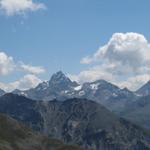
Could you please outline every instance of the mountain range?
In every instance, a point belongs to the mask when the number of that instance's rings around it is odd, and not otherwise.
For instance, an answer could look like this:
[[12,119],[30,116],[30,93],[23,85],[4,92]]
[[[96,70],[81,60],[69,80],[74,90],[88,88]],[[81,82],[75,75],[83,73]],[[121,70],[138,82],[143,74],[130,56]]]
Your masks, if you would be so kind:
[[94,82],[87,82],[81,85],[78,83],[74,81],[72,81],[60,71],[52,75],[52,76],[50,80],[39,84],[37,87],[27,90],[23,91],[19,90],[14,90],[13,92],[14,94],[23,95],[31,99],[38,100],[43,100],[47,101],[55,99],[62,101],[67,99],[76,97],[77,98],[84,98],[92,100],[97,102],[103,105],[109,109],[115,112],[115,111],[120,112],[124,108],[126,104],[136,100],[138,98],[137,93],[133,92],[126,88],[122,89],[121,89],[117,86],[104,80],[98,80]]
[[36,101],[25,97],[10,93],[0,97],[0,112],[4,113],[25,124],[35,130],[39,131],[43,134],[52,138],[56,138],[65,142],[69,144],[77,144],[81,146],[87,150],[134,150],[150,150],[150,136],[147,131],[129,122],[124,119],[118,117],[114,114],[101,105],[96,102],[85,99],[74,98],[62,101],[55,100],[49,101]]
[[[99,80],[92,82],[87,82],[82,84],[82,85],[74,81],[72,81],[62,72],[60,71],[52,75],[51,79],[48,81],[43,82],[34,88],[28,90],[22,91],[18,89],[14,90],[12,93],[25,96],[25,97],[38,101],[43,100],[44,102],[56,99],[60,101],[63,101],[67,99],[76,98],[87,99],[92,100],[106,107],[106,108],[120,116],[130,120],[142,126],[142,127],[150,129],[150,120],[146,116],[150,114],[150,105],[138,105],[145,102],[145,99],[147,99],[147,103],[150,103],[149,97],[150,93],[150,81],[145,84],[141,88],[134,92],[126,88],[122,89],[115,85],[111,83],[104,80]],[[4,95],[6,93],[2,90],[0,90],[0,96]],[[136,117],[135,115],[139,114],[140,111],[140,117]]]
[[61,141],[55,139],[51,139],[33,131],[26,126],[14,119],[3,114],[0,114],[0,150],[84,150],[77,146],[71,145],[67,145],[65,144]]

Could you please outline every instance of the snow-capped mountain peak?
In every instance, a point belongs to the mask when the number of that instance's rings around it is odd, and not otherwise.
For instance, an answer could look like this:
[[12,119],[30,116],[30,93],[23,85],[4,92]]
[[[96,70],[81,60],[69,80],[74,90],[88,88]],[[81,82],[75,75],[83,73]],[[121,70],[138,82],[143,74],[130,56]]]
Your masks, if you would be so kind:
[[55,99],[63,101],[63,100],[76,97],[77,98],[84,98],[96,101],[102,104],[107,107],[107,106],[110,107],[111,106],[112,111],[114,106],[115,110],[117,108],[121,108],[122,110],[122,106],[125,105],[126,101],[128,101],[134,99],[136,95],[131,91],[129,91],[126,87],[125,89],[121,89],[117,86],[111,83],[104,80],[99,80],[92,82],[88,82],[84,83],[81,85],[76,82],[71,81],[62,71],[56,72],[58,73],[53,74],[50,80],[39,84],[37,87],[30,89],[26,91],[21,91],[13,92],[20,95],[24,95],[29,98],[37,100],[45,100],[47,101]]
[[61,71],[59,71],[54,74],[52,76],[49,82],[49,84],[50,86],[55,85],[57,85],[62,86],[62,85],[66,86],[70,85],[68,86],[75,86],[79,85],[75,82],[73,82]]
[[59,71],[54,74],[52,76],[50,80],[50,82],[53,81],[57,81],[65,79],[65,80],[68,79],[62,71]]

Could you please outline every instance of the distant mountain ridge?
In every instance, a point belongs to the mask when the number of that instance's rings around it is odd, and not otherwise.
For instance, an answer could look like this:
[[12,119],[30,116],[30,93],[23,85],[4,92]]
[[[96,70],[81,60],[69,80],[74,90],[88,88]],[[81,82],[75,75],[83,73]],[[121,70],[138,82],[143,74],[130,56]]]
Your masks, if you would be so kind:
[[[150,114],[149,109],[150,111],[150,107],[149,105],[147,106],[145,105],[142,107],[146,109],[141,109],[138,104],[140,104],[144,102],[146,97],[146,99],[150,99],[149,97],[150,93],[150,81],[148,82],[138,90],[135,92],[133,92],[126,88],[122,89],[121,89],[117,86],[111,83],[104,80],[99,80],[92,82],[88,82],[84,83],[81,85],[76,82],[71,81],[63,72],[59,71],[53,75],[49,81],[45,81],[41,83],[36,87],[25,91],[17,90],[13,91],[14,94],[22,95],[31,99],[36,100],[42,100],[47,101],[56,99],[62,101],[73,98],[79,98],[92,100],[99,103],[103,105],[110,110],[114,112],[118,115],[126,118],[140,125],[149,129],[150,129],[150,120],[145,117],[146,116]],[[4,93],[6,92],[2,91],[0,96],[6,94]],[[138,113],[141,117],[136,117],[136,115],[138,116]],[[141,110],[140,115],[139,113]],[[128,110],[130,109],[131,111]]]
[[6,92],[4,90],[0,89],[0,96],[4,95]]
[[143,96],[147,96],[150,95],[150,81],[149,81],[140,88],[136,91],[136,93]]
[[56,98],[57,99],[61,100],[65,100],[68,96],[66,92],[67,91],[69,91],[71,93],[74,89],[74,88],[78,86],[78,83],[72,81],[67,77],[60,71],[52,75],[52,76],[50,80],[45,82],[41,83],[36,87],[25,91],[17,90],[17,92],[15,91],[12,92],[15,94],[23,95],[32,99],[39,100],[52,100]]
[[[45,81],[41,83],[34,88],[28,89],[30,90],[25,90],[15,89],[12,93],[25,96],[31,98],[35,100],[51,100],[55,99],[64,100],[67,98],[76,97],[81,97],[85,96],[92,97],[93,94],[94,99],[97,95],[96,93],[101,92],[101,94],[105,99],[109,99],[110,96],[115,97],[123,93],[127,95],[145,96],[150,95],[150,81],[149,81],[136,91],[134,92],[126,88],[122,89],[118,87],[118,86],[104,80],[99,80],[92,82],[86,82],[82,84],[82,85],[74,81],[72,81],[61,71],[59,71],[52,75],[52,76],[49,81]],[[0,96],[4,95],[4,94],[8,92],[3,91],[5,90],[0,89]],[[87,91],[91,93],[92,95],[88,95]],[[107,93],[106,97],[102,95],[106,93],[105,92]],[[112,89],[112,92],[110,92],[110,89]],[[104,92],[105,93],[102,93],[101,90]]]
[[62,101],[67,99],[76,97],[77,98],[84,98],[93,100],[102,104],[108,108],[113,111],[120,111],[125,107],[126,103],[130,102],[131,100],[135,100],[137,97],[137,95],[126,88],[122,89],[104,80],[98,80],[94,82],[88,82],[81,85],[74,81],[71,81],[68,77],[67,78],[63,72],[59,71],[53,75],[52,76],[50,80],[39,84],[37,87],[24,91],[17,90],[13,91],[14,94],[23,95],[29,98],[36,100],[43,100],[47,101],[55,99],[61,100]]
[[59,101],[55,100],[51,101],[37,101],[29,99],[25,97],[12,94],[6,94],[0,98],[0,112],[4,113],[22,122],[36,130],[49,136],[55,138],[60,139],[67,143],[72,144],[72,143],[80,145],[87,150],[128,150],[126,149],[135,150],[150,150],[150,136],[144,132],[144,130],[138,127],[123,119],[118,118],[104,107],[96,102],[87,100],[85,99],[81,99],[75,98],[63,101]]

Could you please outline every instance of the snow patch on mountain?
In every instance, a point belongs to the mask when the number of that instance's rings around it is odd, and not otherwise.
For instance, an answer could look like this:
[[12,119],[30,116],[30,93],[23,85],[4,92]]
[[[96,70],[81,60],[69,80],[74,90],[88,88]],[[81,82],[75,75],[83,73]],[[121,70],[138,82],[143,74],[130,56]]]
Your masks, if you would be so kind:
[[96,84],[92,84],[90,85],[91,89],[96,90],[98,89],[99,83],[94,83]]
[[73,89],[76,91],[78,91],[82,89],[82,85],[80,85],[76,87]]

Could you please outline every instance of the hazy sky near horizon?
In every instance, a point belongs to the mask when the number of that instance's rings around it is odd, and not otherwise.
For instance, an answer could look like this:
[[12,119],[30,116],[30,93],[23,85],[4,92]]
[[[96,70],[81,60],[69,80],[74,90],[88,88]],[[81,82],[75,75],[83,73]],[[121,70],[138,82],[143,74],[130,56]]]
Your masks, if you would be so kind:
[[43,80],[48,80],[53,73],[59,70],[61,70],[73,79],[80,82],[91,81],[98,79],[104,79],[112,82],[122,87],[126,86],[132,90],[136,89],[150,79],[149,75],[150,71],[150,57],[150,43],[150,21],[149,17],[150,11],[150,0],[76,0],[0,0],[0,87],[6,90],[11,90],[16,88],[25,89],[33,87]]

